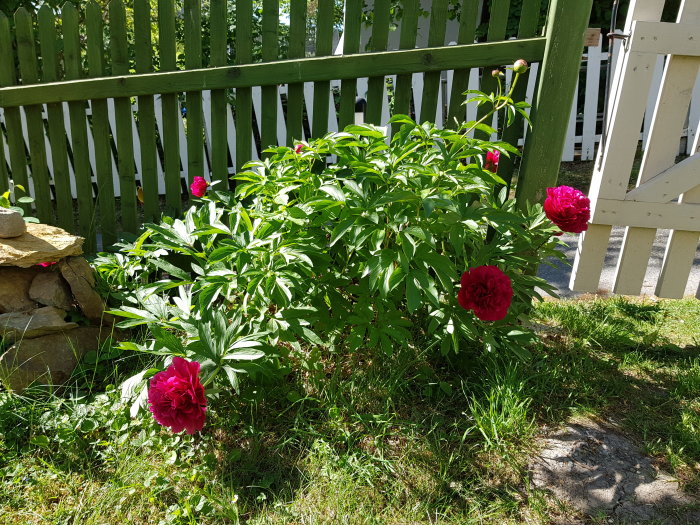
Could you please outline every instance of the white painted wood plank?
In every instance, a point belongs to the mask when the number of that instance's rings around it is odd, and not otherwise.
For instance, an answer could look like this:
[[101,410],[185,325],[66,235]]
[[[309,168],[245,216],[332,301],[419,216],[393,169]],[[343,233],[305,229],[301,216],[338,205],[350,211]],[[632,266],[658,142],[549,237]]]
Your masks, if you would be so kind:
[[574,160],[576,131],[577,110],[578,88],[578,84],[576,87],[572,106],[570,110],[569,121],[566,134],[566,138],[562,157],[562,161],[569,162]]
[[620,200],[606,199],[599,199],[591,222],[598,224],[619,225],[627,225],[631,227],[689,230],[697,230],[700,220],[700,204],[684,203],[644,203]]
[[569,285],[571,290],[585,292],[598,292],[601,274],[603,269],[612,226],[597,224],[590,224],[588,230],[579,235],[578,245]]
[[[700,58],[684,56],[672,56],[667,59],[648,137],[648,141],[637,182],[638,187],[650,180],[654,176],[674,165],[678,150],[678,142],[684,126],[693,88],[700,64]],[[656,232],[647,228],[632,228],[628,227],[625,232],[619,259],[615,274],[614,292],[633,295],[641,293],[645,274],[640,269],[648,264]],[[700,5],[696,2],[684,2],[679,11],[678,22],[698,22],[700,18]],[[682,279],[684,288],[688,275],[666,274],[666,280]],[[676,211],[672,205],[667,204],[670,213]],[[631,47],[635,50],[635,41],[633,37]],[[667,286],[679,286],[669,282]]]
[[[652,78],[655,56],[636,52],[624,49],[615,73],[619,77],[618,86],[610,103],[611,115],[608,130],[608,138],[603,151],[599,150],[589,193],[593,217],[600,198],[623,200],[625,195],[637,145],[643,117],[644,107]],[[606,252],[610,231],[608,226],[599,227],[591,224],[588,231],[581,236],[579,248],[575,258],[570,285],[571,290],[590,291],[597,290]],[[663,5],[655,0],[631,0],[626,26],[626,30],[632,27],[635,20],[660,20]],[[600,220],[594,220],[590,222],[601,224]],[[620,224],[615,222],[607,224]]]
[[637,21],[633,25],[630,45],[638,52],[656,55],[663,54],[690,56],[700,56],[700,42],[697,38],[697,25],[687,22],[681,23]]
[[680,194],[689,190],[696,186],[700,180],[696,177],[700,170],[700,153],[697,153],[692,156],[668,168],[628,193],[625,200],[641,202],[659,202],[657,203],[669,202],[679,197]]
[[595,155],[595,140],[598,110],[598,97],[600,89],[600,70],[602,61],[601,57],[602,35],[598,45],[589,47],[587,57],[585,101],[584,107],[582,137],[581,148],[581,160],[592,160]]
[[665,62],[665,57],[662,55],[658,55],[656,61],[652,82],[647,103],[644,121],[642,137],[642,149],[646,151],[647,142],[653,119],[654,111],[663,78],[663,74]]

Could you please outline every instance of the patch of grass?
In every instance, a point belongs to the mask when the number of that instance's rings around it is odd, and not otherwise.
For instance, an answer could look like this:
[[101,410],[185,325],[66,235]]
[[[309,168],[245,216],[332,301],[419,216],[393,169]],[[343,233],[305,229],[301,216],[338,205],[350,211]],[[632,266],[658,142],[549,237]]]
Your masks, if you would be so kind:
[[206,429],[198,436],[173,436],[154,423],[147,412],[133,420],[115,389],[99,395],[37,393],[23,397],[0,393],[0,524],[41,523],[247,523],[254,524],[309,523],[393,524],[404,523],[547,523],[575,517],[575,512],[528,484],[527,466],[540,425],[560,426],[574,414],[583,413],[614,420],[692,492],[700,488],[700,347],[700,304],[695,300],[650,302],[615,298],[543,303],[536,308],[537,322],[546,325],[530,362],[514,362],[511,357],[475,351],[441,360],[419,344],[391,355],[368,349],[340,355],[325,349],[293,354],[296,365],[284,384],[250,386],[237,398],[222,393],[209,407]]

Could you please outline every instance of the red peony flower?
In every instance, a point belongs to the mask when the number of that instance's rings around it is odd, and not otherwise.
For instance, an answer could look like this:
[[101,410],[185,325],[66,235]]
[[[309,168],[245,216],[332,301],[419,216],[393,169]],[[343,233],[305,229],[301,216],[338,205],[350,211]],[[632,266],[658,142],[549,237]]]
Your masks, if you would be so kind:
[[500,157],[500,152],[497,150],[492,150],[487,152],[485,161],[483,166],[485,170],[489,171],[493,173],[496,173],[498,169],[498,165]]
[[203,197],[205,194],[209,185],[207,181],[203,177],[199,176],[195,176],[192,183],[191,182],[190,188],[192,195],[196,197]]
[[302,151],[303,147],[303,144],[300,143],[295,146],[294,151],[297,155],[298,154]]
[[482,321],[495,321],[503,319],[507,313],[512,300],[513,292],[510,278],[497,267],[488,265],[469,269],[461,276],[461,287],[458,293],[458,302],[463,308],[474,311],[475,315]]
[[574,233],[580,233],[588,229],[588,222],[590,218],[590,201],[587,196],[577,189],[567,186],[561,186],[554,188],[547,188],[547,197],[544,203],[544,210],[547,217],[563,231]]
[[44,268],[57,264],[57,262],[44,262],[40,263],[37,263],[37,266]]
[[151,378],[148,394],[149,409],[158,423],[171,428],[174,433],[178,433],[185,429],[188,434],[192,434],[202,429],[205,421],[206,403],[205,392],[199,378],[200,363],[193,361],[189,361],[180,357],[174,357],[171,365],[165,370],[158,373]]

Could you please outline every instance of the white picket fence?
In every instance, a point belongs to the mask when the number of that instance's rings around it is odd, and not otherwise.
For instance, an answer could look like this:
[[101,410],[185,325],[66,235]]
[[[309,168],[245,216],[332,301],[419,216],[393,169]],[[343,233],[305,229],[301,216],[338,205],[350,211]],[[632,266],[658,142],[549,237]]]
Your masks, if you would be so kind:
[[[599,45],[588,47],[582,58],[582,74],[571,115],[562,161],[592,160],[601,137],[598,131],[602,117],[602,105],[601,98],[606,86],[603,72],[609,55],[602,50],[602,36]],[[640,140],[644,145],[650,128],[655,96],[662,79],[664,57],[658,56],[652,87]],[[695,85],[689,120],[692,124],[685,130],[688,152],[698,131],[696,123],[700,120],[700,82]],[[449,101],[453,72],[449,70],[444,74],[438,102],[440,109],[436,116],[436,124],[440,126],[452,124],[444,121]],[[202,94],[205,129],[204,157],[205,161],[205,172],[209,173],[210,161],[209,138],[211,134],[211,93],[205,90]],[[232,161],[229,171],[234,173],[236,133],[232,107],[227,105],[227,129],[229,150]],[[283,99],[286,95],[286,86],[279,86],[277,138],[280,145],[286,142],[286,125],[283,108]],[[140,145],[137,122],[138,106],[134,105],[132,121],[137,182],[140,181],[141,167]],[[181,164],[186,171],[188,165],[186,135],[186,117],[181,115],[179,122],[179,133]],[[421,95],[423,88],[423,74],[413,74],[414,105],[415,115],[420,115]],[[313,118],[313,83],[305,83],[304,88],[305,105],[309,123]],[[526,93],[526,101],[532,102],[538,65],[534,64],[530,75]],[[338,131],[338,123],[332,95],[330,99],[328,131]],[[90,122],[90,109],[86,113],[91,167],[95,174],[95,162]],[[253,107],[255,115],[261,115],[261,88],[253,88]],[[158,134],[163,135],[163,123],[161,118],[160,97],[154,96]],[[480,73],[478,69],[472,69],[469,78],[469,89],[479,89]],[[157,162],[159,193],[165,193],[162,161],[159,157]],[[389,120],[389,96],[385,89],[382,112],[382,122]],[[368,79],[362,78],[358,80],[357,95],[363,98],[366,94]],[[115,195],[119,196],[119,184],[116,159],[112,157]],[[110,127],[115,130],[115,113],[112,99],[108,105]],[[465,117],[470,120],[476,116],[476,107],[468,104]],[[66,103],[64,109],[66,131],[70,139],[71,129],[68,118],[69,112]],[[25,113],[21,111],[25,142],[29,144]],[[49,170],[52,171],[51,152],[47,135],[46,142]],[[259,158],[260,150],[253,139],[252,158]],[[0,134],[5,127],[4,114],[0,108]],[[69,163],[73,196],[76,197],[73,176],[73,168]],[[7,140],[3,140],[6,160],[10,158]],[[338,89],[341,82],[331,82],[331,90]],[[583,103],[579,102],[579,92],[584,92]],[[339,51],[342,47],[342,36],[337,45]],[[505,81],[510,82],[510,70]],[[183,170],[181,178],[186,179],[186,174]],[[30,194],[34,193],[30,181]],[[257,118],[258,127],[261,119]]]

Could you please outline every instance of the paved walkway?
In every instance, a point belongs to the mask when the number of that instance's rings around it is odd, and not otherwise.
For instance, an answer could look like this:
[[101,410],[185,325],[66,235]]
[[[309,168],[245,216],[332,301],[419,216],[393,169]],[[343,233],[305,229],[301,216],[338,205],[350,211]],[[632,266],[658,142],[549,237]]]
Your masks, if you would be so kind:
[[[583,294],[569,290],[569,282],[571,274],[571,266],[574,260],[578,242],[578,234],[566,234],[561,238],[568,246],[565,250],[569,264],[566,265],[558,261],[554,260],[555,267],[545,264],[540,266],[539,275],[555,286],[561,298],[569,298],[578,296]],[[642,291],[643,295],[652,296],[660,273],[669,230],[658,230],[655,242],[649,262]],[[611,240],[599,286],[599,293],[604,294],[612,293],[615,270],[624,233],[624,227],[614,227],[611,236]],[[693,268],[686,288],[685,295],[695,296],[700,284],[700,251],[697,251]]]

